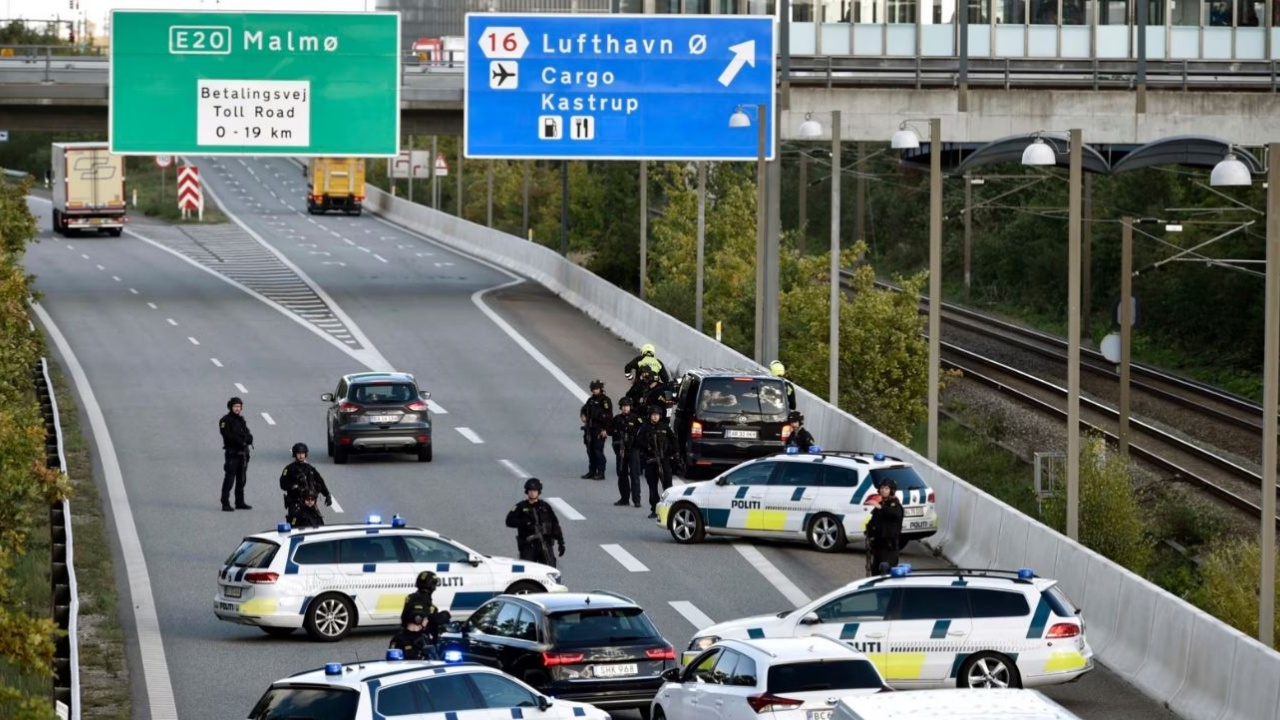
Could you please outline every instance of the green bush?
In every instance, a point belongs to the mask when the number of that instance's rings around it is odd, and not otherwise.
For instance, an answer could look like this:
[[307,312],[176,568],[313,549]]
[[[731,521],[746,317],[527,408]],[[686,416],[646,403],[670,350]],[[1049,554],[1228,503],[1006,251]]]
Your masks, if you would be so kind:
[[[1145,575],[1152,558],[1153,544],[1145,531],[1144,514],[1133,489],[1128,463],[1124,457],[1108,450],[1103,438],[1090,434],[1083,439],[1080,456],[1079,509],[1079,540],[1084,545],[1139,575]],[[1055,493],[1044,502],[1044,515],[1052,525],[1061,530],[1066,526],[1067,489],[1064,477],[1055,488]]]
[[[1201,584],[1190,593],[1189,600],[1204,610],[1252,637],[1257,637],[1259,626],[1259,584],[1261,564],[1261,546],[1256,539],[1232,538],[1217,545],[1202,557],[1200,568]],[[1273,646],[1280,646],[1280,602],[1277,602],[1277,610]],[[1277,562],[1277,582],[1271,590],[1280,601],[1280,562]]]

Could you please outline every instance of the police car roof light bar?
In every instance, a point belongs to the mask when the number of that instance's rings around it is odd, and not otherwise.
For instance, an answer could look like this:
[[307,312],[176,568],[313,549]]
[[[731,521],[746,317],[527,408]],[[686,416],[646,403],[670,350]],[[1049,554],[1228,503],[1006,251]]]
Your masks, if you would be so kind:
[[286,533],[290,532],[292,528],[290,524],[286,522],[282,522],[277,524],[277,532],[282,533]]
[[324,670],[326,675],[342,675],[343,667],[341,663],[325,663]]
[[[1036,577],[1032,571],[1025,568],[1019,571],[975,568],[954,568],[950,569],[921,569],[912,571],[912,575],[925,576],[939,576],[962,577],[968,576],[977,577],[1007,578],[1017,582],[1030,583],[1031,578]],[[1030,573],[1029,578],[1023,573]]]
[[786,454],[790,455],[794,455],[799,454],[799,448],[796,446],[787,446],[786,450]]
[[825,456],[837,456],[853,458],[871,458],[877,461],[887,461],[904,462],[901,458],[880,452],[874,452],[854,450],[824,450],[819,453]]
[[816,445],[811,445],[808,449],[808,453],[813,454],[821,454],[822,450],[820,446]]
[[369,515],[367,519],[367,524],[381,524],[382,520],[381,516],[375,514],[373,515]]
[[462,652],[456,649],[448,649],[443,654],[443,658],[446,663],[458,663],[462,658]]
[[398,515],[394,515],[391,522],[393,528],[402,528],[406,526],[406,523],[404,519]]
[[386,660],[391,661],[400,661],[404,660],[404,653],[402,649],[396,648],[389,648],[386,653]]

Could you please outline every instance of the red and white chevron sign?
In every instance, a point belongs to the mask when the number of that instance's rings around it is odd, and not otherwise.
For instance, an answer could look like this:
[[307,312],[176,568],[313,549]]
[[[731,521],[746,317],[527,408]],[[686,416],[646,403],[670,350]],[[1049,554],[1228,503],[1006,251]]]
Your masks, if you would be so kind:
[[197,210],[203,208],[203,200],[198,167],[193,165],[185,165],[180,167],[177,175],[178,199],[178,206],[180,210]]

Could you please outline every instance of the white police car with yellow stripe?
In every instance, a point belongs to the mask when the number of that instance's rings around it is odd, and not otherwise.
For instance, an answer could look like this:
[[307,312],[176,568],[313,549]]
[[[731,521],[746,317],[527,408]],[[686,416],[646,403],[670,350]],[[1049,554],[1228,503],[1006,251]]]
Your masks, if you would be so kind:
[[815,447],[803,455],[793,446],[787,453],[762,458],[739,465],[710,481],[690,483],[665,490],[656,508],[659,524],[668,530],[677,543],[699,543],[707,533],[751,537],[807,540],[812,548],[825,552],[839,552],[851,539],[862,538],[881,485],[892,479],[905,510],[900,545],[936,534],[938,525],[934,494],[910,464],[881,453],[822,451]]
[[274,533],[261,533],[245,537],[220,570],[213,606],[219,620],[259,627],[270,635],[287,636],[301,626],[315,639],[336,642],[357,626],[398,626],[405,598],[414,591],[417,575],[426,569],[437,573],[439,584],[432,597],[436,607],[458,619],[465,618],[486,601],[503,593],[566,592],[554,567],[503,557],[488,556],[432,531],[408,526],[399,516],[384,524],[379,516],[370,516],[366,525],[350,524],[295,530],[282,522]]
[[404,660],[402,650],[390,649],[384,661],[326,664],[323,668],[299,673],[272,683],[247,715],[250,720],[296,720],[301,717],[328,720],[382,720],[386,718],[410,716],[416,720],[610,720],[610,714],[591,705],[548,697],[501,671],[478,664]]
[[1075,681],[1094,667],[1093,653],[1084,636],[1085,622],[1055,581],[1037,577],[1029,570],[912,570],[910,565],[899,565],[886,575],[855,581],[793,611],[726,622],[702,629],[694,636],[682,658],[686,663],[709,646],[725,638],[803,637],[822,634],[840,639],[866,655],[894,689],[953,687],[1031,687]]

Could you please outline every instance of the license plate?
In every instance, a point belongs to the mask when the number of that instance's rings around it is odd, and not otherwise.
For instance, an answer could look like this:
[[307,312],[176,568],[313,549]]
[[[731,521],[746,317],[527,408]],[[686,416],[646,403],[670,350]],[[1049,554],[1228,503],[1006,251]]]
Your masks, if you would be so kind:
[[905,512],[905,517],[914,517],[923,516],[926,508],[922,507],[908,507],[904,508]]
[[630,663],[631,664],[599,665],[594,666],[593,674],[597,677],[620,677],[636,675],[638,671],[638,664]]
[[242,588],[240,587],[222,585],[222,589],[224,596],[231,598],[240,598],[242,594]]
[[388,415],[370,415],[367,421],[373,424],[388,424],[398,422],[400,416]]
[[731,430],[726,430],[726,438],[737,439],[756,439],[758,436],[758,431],[754,430]]
[[833,716],[833,709],[824,709],[822,710],[811,710],[807,711],[807,720],[830,720]]
[[230,612],[238,612],[239,604],[235,603],[230,603],[218,601],[214,604],[218,610]]

